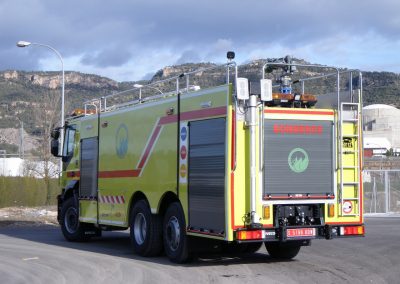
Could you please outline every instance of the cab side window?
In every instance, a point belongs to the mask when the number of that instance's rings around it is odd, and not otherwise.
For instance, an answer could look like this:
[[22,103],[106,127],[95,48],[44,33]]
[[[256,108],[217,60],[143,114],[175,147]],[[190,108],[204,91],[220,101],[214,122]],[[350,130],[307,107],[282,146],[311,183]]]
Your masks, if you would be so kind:
[[76,132],[75,127],[71,127],[71,126],[66,128],[65,139],[63,151],[63,156],[66,157],[72,157],[73,155],[75,143],[75,134]]

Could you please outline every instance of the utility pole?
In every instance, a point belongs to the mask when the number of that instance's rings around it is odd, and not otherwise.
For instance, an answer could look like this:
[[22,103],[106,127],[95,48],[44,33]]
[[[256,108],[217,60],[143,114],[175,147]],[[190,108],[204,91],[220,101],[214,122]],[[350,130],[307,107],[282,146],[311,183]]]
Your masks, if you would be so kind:
[[20,134],[19,153],[19,157],[22,159],[24,159],[24,129],[23,121],[21,119],[20,122]]

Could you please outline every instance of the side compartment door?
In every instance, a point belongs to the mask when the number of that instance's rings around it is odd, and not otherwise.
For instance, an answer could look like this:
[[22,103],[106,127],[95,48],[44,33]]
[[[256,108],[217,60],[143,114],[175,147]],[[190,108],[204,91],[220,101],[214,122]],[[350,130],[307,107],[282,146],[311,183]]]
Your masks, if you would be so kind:
[[97,191],[98,163],[98,137],[91,137],[89,138],[85,138],[81,140],[80,180],[79,196],[80,202],[80,221],[92,223],[97,223],[98,212],[97,205],[97,200],[98,196]]
[[188,178],[189,188],[189,227],[193,230],[200,231],[204,231],[219,235],[224,235],[225,225],[225,172],[226,118],[217,118],[208,120],[194,121],[189,123],[189,174]]

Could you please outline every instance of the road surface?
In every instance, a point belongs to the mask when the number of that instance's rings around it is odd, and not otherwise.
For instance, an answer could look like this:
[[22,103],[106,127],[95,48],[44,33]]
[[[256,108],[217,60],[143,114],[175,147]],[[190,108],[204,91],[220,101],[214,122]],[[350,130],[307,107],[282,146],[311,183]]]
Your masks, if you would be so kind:
[[366,218],[366,238],[337,239],[328,241],[324,240],[315,240],[311,247],[303,247],[296,259],[291,261],[274,261],[268,255],[264,247],[254,254],[238,257],[223,257],[211,256],[197,259],[192,264],[180,265],[170,263],[166,257],[146,258],[140,257],[131,252],[127,232],[106,232],[102,238],[85,243],[71,243],[64,240],[58,227],[49,225],[35,226],[19,225],[0,227],[0,283],[82,283],[86,284],[95,283],[163,283],[274,283],[400,283],[400,218]]

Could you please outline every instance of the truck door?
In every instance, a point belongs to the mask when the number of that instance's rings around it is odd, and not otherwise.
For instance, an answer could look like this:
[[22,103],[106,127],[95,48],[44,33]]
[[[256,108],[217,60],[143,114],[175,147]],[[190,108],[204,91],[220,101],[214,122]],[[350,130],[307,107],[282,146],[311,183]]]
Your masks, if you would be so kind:
[[98,184],[97,180],[98,176],[98,152],[97,119],[89,120],[82,122],[82,129],[86,130],[81,132],[80,147],[80,173],[79,194],[80,206],[79,210],[80,221],[90,223],[98,223],[98,201],[97,203],[98,195]]

